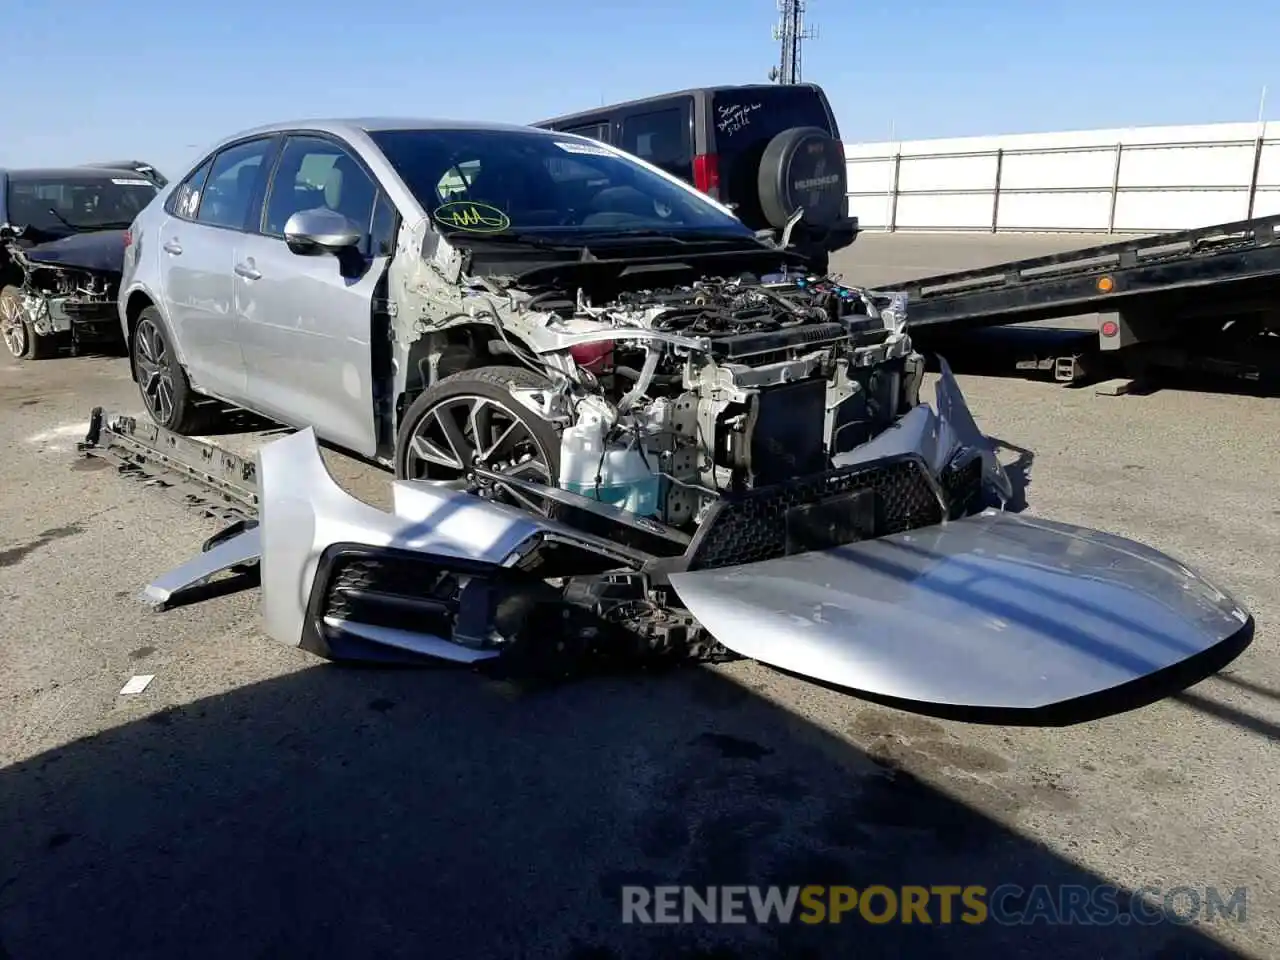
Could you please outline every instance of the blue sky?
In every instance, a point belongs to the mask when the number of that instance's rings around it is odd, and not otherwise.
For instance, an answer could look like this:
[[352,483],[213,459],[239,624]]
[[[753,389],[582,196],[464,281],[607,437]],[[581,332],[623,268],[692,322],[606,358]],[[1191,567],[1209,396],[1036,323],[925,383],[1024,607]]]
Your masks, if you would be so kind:
[[[690,86],[763,81],[778,52],[769,30],[778,17],[774,0],[400,0],[358,3],[347,0],[221,0],[214,4],[60,0],[6,1],[4,87],[0,108],[0,165],[45,164],[136,157],[155,163],[172,176],[211,140],[261,122],[316,115],[430,115],[525,122],[598,104]],[[1261,86],[1269,85],[1267,118],[1280,118],[1280,4],[1272,0],[1222,0],[1215,4],[1140,0],[809,0],[808,17],[821,36],[805,45],[805,77],[826,87],[846,141],[931,137],[1256,119]]]

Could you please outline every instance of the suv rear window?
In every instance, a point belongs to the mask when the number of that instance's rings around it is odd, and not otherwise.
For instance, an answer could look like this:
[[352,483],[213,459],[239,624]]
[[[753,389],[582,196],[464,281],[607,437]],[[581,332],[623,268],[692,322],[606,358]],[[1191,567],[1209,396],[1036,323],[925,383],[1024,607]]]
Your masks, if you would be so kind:
[[712,114],[718,153],[723,163],[733,155],[756,146],[761,152],[769,140],[785,130],[797,127],[814,126],[831,133],[831,123],[817,92],[806,88],[768,87],[750,90],[721,91],[714,94],[712,100]]

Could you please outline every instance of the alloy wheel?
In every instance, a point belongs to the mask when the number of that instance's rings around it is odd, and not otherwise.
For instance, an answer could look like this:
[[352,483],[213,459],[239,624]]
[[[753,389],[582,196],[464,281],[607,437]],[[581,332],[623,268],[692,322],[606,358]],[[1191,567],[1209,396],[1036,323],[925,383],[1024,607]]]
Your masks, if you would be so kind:
[[[461,395],[443,400],[426,411],[415,426],[408,442],[405,465],[408,478],[438,481],[466,480],[475,483],[475,467],[516,480],[544,485],[554,485],[547,454],[524,417],[499,400],[473,395]],[[546,503],[511,485],[492,480],[494,498],[540,513],[546,510]]]
[[16,358],[24,358],[28,347],[28,330],[21,306],[13,297],[0,297],[0,333],[9,352]]
[[150,320],[143,319],[135,333],[135,363],[137,379],[144,403],[150,415],[160,424],[167,424],[174,413],[174,385],[170,369],[168,345],[162,331]]

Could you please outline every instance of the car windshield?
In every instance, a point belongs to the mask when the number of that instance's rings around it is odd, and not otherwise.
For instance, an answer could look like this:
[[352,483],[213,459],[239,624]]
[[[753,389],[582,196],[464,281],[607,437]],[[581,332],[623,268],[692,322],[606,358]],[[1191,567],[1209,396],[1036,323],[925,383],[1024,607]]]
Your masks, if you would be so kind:
[[564,243],[608,234],[735,239],[753,239],[753,233],[738,220],[691,191],[598,144],[582,138],[516,130],[431,130],[374,131],[371,137],[443,233],[454,238],[541,235]]
[[10,174],[6,197],[6,219],[12,224],[56,236],[98,229],[126,228],[157,194],[158,187],[144,177],[123,173],[106,175],[54,175]]

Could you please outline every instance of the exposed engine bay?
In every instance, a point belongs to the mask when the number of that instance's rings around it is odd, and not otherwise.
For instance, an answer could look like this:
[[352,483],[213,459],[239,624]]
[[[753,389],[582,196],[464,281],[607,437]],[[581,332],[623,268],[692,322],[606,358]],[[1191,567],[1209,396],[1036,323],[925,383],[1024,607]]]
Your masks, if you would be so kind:
[[[601,308],[578,302],[548,323],[547,329],[568,337],[601,337],[568,347],[574,367],[546,358],[549,376],[563,384],[537,411],[560,428],[559,487],[690,532],[719,497],[819,474],[831,468],[832,459],[879,434],[916,403],[925,365],[903,330],[905,303],[900,297],[874,295],[827,278],[801,278],[766,283],[750,280],[702,280],[685,287],[624,293]],[[647,340],[629,336],[634,330],[652,334]]]
[[[508,400],[554,432],[554,441],[508,450],[503,462],[486,462],[479,452],[491,439],[475,443],[477,454],[465,470],[436,469],[476,426],[476,416],[458,411],[456,393],[429,387],[401,420],[430,425],[448,413],[458,430],[424,434],[421,470],[397,462],[398,477],[463,483],[461,488],[509,502],[527,502],[538,493],[513,478],[532,475],[558,489],[545,498],[557,501],[556,515],[583,509],[583,500],[625,513],[681,543],[694,534],[720,499],[827,474],[857,448],[884,432],[917,405],[925,365],[906,332],[906,297],[848,286],[836,278],[792,270],[761,276],[747,272],[662,287],[600,271],[587,277],[564,268],[558,276],[466,276],[446,288],[426,261],[405,285],[400,332],[414,319],[414,335],[432,346],[435,373],[421,380],[440,384],[450,330],[479,320],[489,360],[466,356],[449,381],[480,377],[505,385]],[[523,365],[523,377],[505,376],[494,363]],[[978,496],[982,477],[969,471],[970,501]],[[546,460],[532,472],[524,460]]]
[[21,283],[9,287],[14,304],[6,304],[0,318],[10,352],[19,357],[35,358],[48,355],[65,340],[74,356],[87,344],[121,346],[122,338],[116,303],[121,277],[124,242],[122,231],[81,234],[48,243],[34,244],[26,243],[21,230],[6,226],[0,229],[0,238],[12,268],[21,274]]

